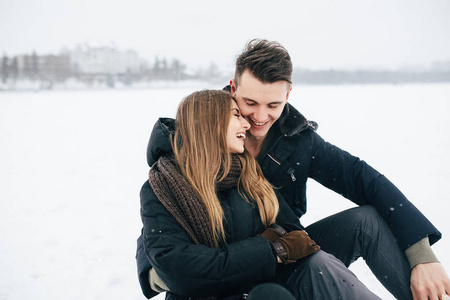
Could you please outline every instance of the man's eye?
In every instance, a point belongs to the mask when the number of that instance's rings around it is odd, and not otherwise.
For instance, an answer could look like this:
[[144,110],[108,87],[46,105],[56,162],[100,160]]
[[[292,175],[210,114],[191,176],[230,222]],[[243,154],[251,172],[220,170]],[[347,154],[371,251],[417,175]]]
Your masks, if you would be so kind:
[[254,104],[256,103],[250,102],[245,103],[249,106],[253,106],[257,104]]

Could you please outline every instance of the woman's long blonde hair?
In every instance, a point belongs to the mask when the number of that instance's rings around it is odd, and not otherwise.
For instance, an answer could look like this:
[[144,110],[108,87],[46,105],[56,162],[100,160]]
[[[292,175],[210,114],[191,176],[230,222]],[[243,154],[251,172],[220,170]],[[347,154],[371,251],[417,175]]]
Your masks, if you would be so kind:
[[[219,241],[225,241],[225,234],[223,225],[224,213],[216,193],[215,184],[225,178],[229,173],[231,162],[231,155],[228,150],[226,139],[228,127],[232,112],[231,108],[233,100],[230,93],[218,90],[204,90],[195,92],[183,99],[178,108],[176,119],[176,129],[173,141],[174,154],[183,174],[202,200],[206,208],[216,245],[219,245]],[[252,200],[257,204],[262,222],[265,226],[269,226],[275,222],[279,207],[273,188],[265,178],[258,164],[247,150],[238,155],[242,165],[242,171],[238,183],[239,193],[248,201]],[[219,171],[222,165],[223,172],[219,179]]]

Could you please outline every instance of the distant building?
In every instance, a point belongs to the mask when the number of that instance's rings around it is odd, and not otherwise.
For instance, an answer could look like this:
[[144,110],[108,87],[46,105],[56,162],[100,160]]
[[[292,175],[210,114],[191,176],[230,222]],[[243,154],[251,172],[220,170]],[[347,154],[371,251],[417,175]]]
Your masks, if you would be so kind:
[[40,80],[63,81],[71,74],[70,60],[68,56],[63,54],[59,55],[36,55],[36,52],[31,55],[20,55],[16,56],[17,62],[17,69],[18,77],[24,79],[29,79],[33,80],[40,79]]
[[68,52],[73,70],[81,75],[101,75],[99,74],[123,75],[132,72],[139,72],[141,64],[143,63],[136,52],[132,50],[129,50],[124,52],[120,51],[114,46],[92,46],[84,44],[76,47],[73,51]]

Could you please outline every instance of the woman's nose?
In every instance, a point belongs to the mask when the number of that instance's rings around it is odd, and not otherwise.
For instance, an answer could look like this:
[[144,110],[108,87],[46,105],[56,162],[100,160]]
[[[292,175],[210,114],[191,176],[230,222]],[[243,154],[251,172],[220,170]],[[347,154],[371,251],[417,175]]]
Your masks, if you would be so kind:
[[248,130],[250,127],[250,123],[243,117],[241,117],[241,121],[242,127],[246,130]]

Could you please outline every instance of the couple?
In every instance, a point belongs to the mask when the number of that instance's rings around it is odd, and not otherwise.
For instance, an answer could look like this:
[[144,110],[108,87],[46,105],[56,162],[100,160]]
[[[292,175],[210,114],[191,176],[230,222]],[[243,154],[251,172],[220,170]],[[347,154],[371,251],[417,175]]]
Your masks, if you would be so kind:
[[[359,257],[363,257],[382,284],[398,299],[440,299],[450,292],[450,280],[429,246],[440,238],[440,233],[403,195],[393,184],[363,161],[326,142],[315,132],[316,124],[308,121],[287,102],[291,88],[292,64],[288,53],[280,44],[263,40],[252,40],[237,60],[235,76],[227,91],[203,91],[194,93],[185,98],[179,106],[176,119],[159,119],[149,141],[148,162],[152,166],[149,176],[141,191],[141,214],[144,227],[138,242],[137,260],[140,283],[147,298],[167,290],[166,299],[224,298],[239,299],[245,294],[250,299],[379,299],[346,268]],[[306,211],[306,181],[308,177],[343,195],[360,206],[318,221],[306,228],[307,235],[298,220]]]

